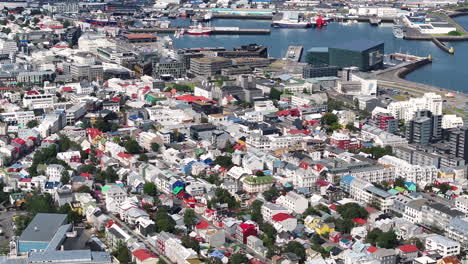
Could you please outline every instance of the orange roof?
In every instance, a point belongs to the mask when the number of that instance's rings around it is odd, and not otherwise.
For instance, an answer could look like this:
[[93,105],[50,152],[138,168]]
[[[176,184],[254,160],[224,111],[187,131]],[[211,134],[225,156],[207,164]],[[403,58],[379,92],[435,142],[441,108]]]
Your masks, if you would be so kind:
[[156,36],[152,34],[146,33],[135,33],[133,34],[125,34],[124,37],[128,39],[145,39],[152,38],[150,39],[156,38]]

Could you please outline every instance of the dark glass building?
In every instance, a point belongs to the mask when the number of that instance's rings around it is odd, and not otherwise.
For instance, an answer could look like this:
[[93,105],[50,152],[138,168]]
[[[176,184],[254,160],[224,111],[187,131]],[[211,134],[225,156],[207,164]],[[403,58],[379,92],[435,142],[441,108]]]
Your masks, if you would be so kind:
[[357,67],[362,71],[369,71],[383,67],[384,49],[384,43],[375,41],[365,40],[356,40],[338,44],[332,47],[315,47],[308,50],[306,54],[306,61],[312,65],[328,64],[339,68],[350,67]]

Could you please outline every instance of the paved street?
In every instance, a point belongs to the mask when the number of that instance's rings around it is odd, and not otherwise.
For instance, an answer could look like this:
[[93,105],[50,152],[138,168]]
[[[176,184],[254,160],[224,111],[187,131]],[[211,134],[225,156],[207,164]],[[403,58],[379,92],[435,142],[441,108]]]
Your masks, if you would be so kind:
[[140,241],[145,244],[146,247],[154,253],[156,254],[167,263],[172,263],[168,258],[163,255],[159,255],[157,248],[155,247],[147,241],[146,237],[136,232],[132,229],[124,222],[119,219],[115,216],[111,214],[107,214],[113,221],[117,223],[126,231],[131,234]]

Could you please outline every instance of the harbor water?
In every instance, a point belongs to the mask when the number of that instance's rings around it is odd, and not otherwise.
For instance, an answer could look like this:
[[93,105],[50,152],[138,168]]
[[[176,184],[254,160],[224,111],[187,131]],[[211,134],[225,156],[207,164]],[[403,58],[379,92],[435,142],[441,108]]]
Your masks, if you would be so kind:
[[[366,23],[344,24],[334,22],[321,29],[281,29],[271,28],[271,35],[229,35],[195,36],[185,35],[173,40],[176,48],[202,47],[223,47],[230,49],[236,46],[255,43],[267,46],[270,57],[283,57],[287,50],[288,46],[304,46],[304,51],[312,47],[327,46],[356,39],[366,39],[385,42],[385,53],[401,52],[425,57],[429,55],[433,57],[434,63],[425,66],[407,75],[406,79],[457,91],[468,93],[468,86],[465,78],[468,74],[468,42],[460,42],[446,43],[455,48],[455,55],[450,55],[443,51],[430,41],[413,41],[394,38],[392,31],[392,24],[382,24],[377,27]],[[245,20],[217,20],[211,21],[211,26],[250,28],[270,28],[271,21]],[[468,30],[468,16],[464,16],[454,19]],[[184,19],[173,20],[174,25],[187,25],[191,21]]]

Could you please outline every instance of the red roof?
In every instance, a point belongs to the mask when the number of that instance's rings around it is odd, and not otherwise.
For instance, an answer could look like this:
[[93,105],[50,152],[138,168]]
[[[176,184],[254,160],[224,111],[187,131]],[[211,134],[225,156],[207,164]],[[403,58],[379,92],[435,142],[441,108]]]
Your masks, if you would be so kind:
[[175,98],[178,100],[189,102],[202,101],[208,102],[212,100],[202,96],[196,96],[190,95],[186,94],[188,95],[179,96]]
[[80,173],[80,177],[81,176],[88,178],[88,179],[91,178],[92,174],[88,173]]
[[28,95],[39,95],[40,93],[38,91],[32,90],[25,93]]
[[377,251],[379,249],[377,247],[373,246],[369,247],[367,250],[368,252],[373,253]]
[[322,186],[320,187],[325,187],[330,185],[330,183],[322,179],[318,179],[315,183],[317,185]]
[[62,90],[64,92],[72,92],[72,87],[66,86],[68,87],[63,87]]
[[157,256],[150,251],[146,249],[139,249],[132,252],[132,253],[138,260],[143,261],[144,261],[150,258],[157,258]]
[[337,209],[337,205],[335,204],[333,204],[329,206],[329,210],[330,209],[334,211],[338,210]]
[[202,220],[199,224],[196,225],[196,229],[206,229],[211,225],[207,222]]
[[99,135],[100,137],[102,134],[102,133],[99,129],[95,128],[87,128],[86,131],[91,138],[92,139],[93,139],[97,136]]
[[361,218],[355,218],[351,220],[354,222],[362,225],[363,225],[367,223],[367,221]]
[[132,155],[127,153],[121,152],[120,151],[117,155],[122,158],[129,159],[133,156]]
[[412,252],[419,251],[417,247],[414,245],[405,245],[398,247],[402,252],[407,253]]
[[22,182],[31,182],[32,180],[32,178],[23,178],[19,181]]
[[239,224],[239,226],[242,230],[246,231],[244,230],[252,229],[252,228],[256,229],[256,226],[253,224],[246,223],[243,223]]
[[52,25],[48,27],[51,29],[61,29],[64,27],[61,25]]
[[119,101],[120,103],[120,99],[117,97],[113,97],[111,100],[118,103]]
[[21,145],[25,144],[26,143],[25,140],[24,140],[20,138],[17,138],[13,140],[13,142],[18,144]]
[[294,217],[286,213],[277,213],[279,214],[275,214],[272,218],[272,220],[276,222],[280,222],[288,219],[294,218]]

